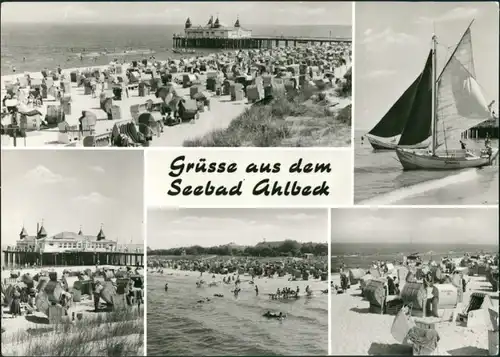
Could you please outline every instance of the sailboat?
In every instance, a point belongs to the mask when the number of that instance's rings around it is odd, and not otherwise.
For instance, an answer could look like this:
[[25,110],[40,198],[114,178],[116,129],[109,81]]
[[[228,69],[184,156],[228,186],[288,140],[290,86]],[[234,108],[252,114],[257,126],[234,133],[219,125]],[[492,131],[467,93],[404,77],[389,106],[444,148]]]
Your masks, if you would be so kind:
[[429,122],[432,128],[431,137],[431,150],[414,150],[400,147],[396,148],[397,157],[405,170],[444,170],[481,167],[491,165],[498,155],[498,148],[487,147],[477,155],[465,149],[450,149],[449,145],[453,143],[458,144],[462,133],[475,126],[492,118],[489,106],[476,79],[472,48],[471,26],[472,20],[443,69],[439,77],[436,77],[436,50],[437,44],[436,35],[432,36],[432,62],[431,101],[426,109],[430,109],[430,115],[422,119],[420,125],[423,129],[415,128],[415,134],[420,130],[428,129],[424,122]]
[[379,150],[394,150],[398,147],[403,147],[411,149],[425,149],[430,145],[431,127],[430,121],[422,121],[422,117],[431,116],[430,105],[432,98],[431,84],[432,62],[432,53],[430,51],[423,70],[405,91],[378,123],[365,135],[374,149]]

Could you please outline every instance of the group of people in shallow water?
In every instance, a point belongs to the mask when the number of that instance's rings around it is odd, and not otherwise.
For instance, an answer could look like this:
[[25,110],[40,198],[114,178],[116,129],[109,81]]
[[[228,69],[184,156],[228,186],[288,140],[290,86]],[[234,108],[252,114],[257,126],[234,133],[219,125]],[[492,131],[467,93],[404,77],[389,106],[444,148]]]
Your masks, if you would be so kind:
[[[270,298],[274,300],[282,299],[295,298],[299,298],[300,289],[298,285],[295,290],[288,287],[278,288],[275,294],[269,294]],[[241,283],[239,275],[235,277],[234,275],[232,276],[223,277],[222,281],[226,284],[230,284],[233,280],[236,287],[232,291],[236,298],[241,291],[240,284]],[[252,277],[252,279],[249,283],[254,285],[254,290],[257,297],[259,294],[259,289]],[[204,280],[200,279],[200,280],[196,282],[196,286],[199,288],[206,284]],[[312,295],[312,291],[307,284],[305,291],[308,296]],[[168,291],[168,283],[165,283],[164,291]],[[212,283],[208,286],[217,286],[217,283]],[[213,274],[212,277],[214,279],[217,277]],[[204,274],[201,272],[200,277]],[[213,295],[217,297],[217,294]]]
[[275,318],[281,320],[286,318],[288,316],[280,311],[279,313],[273,312],[268,311],[262,315],[265,317],[270,318]]
[[[292,288],[286,287],[282,288],[281,290],[278,288],[275,294],[269,294],[270,298],[274,300],[282,299],[295,298],[299,298],[300,288],[297,286],[295,290],[291,289]],[[312,295],[312,291],[309,286],[309,285],[307,285],[305,291],[308,296]]]
[[[300,289],[298,285],[295,290],[288,287],[278,288],[275,294],[269,294],[270,298],[274,300],[282,299],[295,298],[299,298]],[[230,284],[234,281],[235,286],[232,291],[236,298],[241,291],[240,284],[241,282],[239,276],[235,276],[231,276],[223,277],[222,281],[226,284]],[[281,320],[285,319],[288,316],[282,312],[274,312],[268,311],[263,314],[263,317]],[[257,297],[259,294],[259,289],[252,277],[252,280],[248,282],[254,285],[254,290]],[[312,291],[308,284],[305,289],[306,295],[308,296],[312,295]],[[206,282],[201,279],[196,282],[196,287],[202,287]],[[209,302],[212,300],[206,297],[205,298],[198,300],[197,303],[202,303]],[[219,293],[215,293],[213,297],[224,297],[224,295]],[[168,291],[168,281],[165,285],[165,291]],[[214,279],[217,277],[213,274],[212,277]],[[200,278],[203,274],[202,272]]]

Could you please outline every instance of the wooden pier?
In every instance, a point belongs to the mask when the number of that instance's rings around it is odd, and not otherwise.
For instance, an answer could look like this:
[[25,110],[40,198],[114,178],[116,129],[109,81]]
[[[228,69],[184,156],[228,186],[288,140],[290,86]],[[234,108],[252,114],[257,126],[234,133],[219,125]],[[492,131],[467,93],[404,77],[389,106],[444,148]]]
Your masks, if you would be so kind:
[[179,48],[230,49],[270,49],[279,47],[283,47],[295,46],[303,44],[308,44],[312,45],[321,44],[344,43],[351,43],[353,38],[325,37],[312,37],[268,36],[253,36],[249,38],[188,38],[184,35],[180,34],[173,34],[173,48]]
[[480,124],[476,126],[461,134],[462,139],[485,139],[487,134],[491,139],[499,139],[499,126],[498,117],[491,119]]
[[76,266],[105,265],[132,266],[144,266],[144,253],[140,252],[122,252],[118,251],[106,252],[80,251],[51,253],[47,252],[42,253],[32,251],[4,250],[5,268],[12,269],[24,267],[28,264],[30,266],[35,265],[39,267],[44,266]]

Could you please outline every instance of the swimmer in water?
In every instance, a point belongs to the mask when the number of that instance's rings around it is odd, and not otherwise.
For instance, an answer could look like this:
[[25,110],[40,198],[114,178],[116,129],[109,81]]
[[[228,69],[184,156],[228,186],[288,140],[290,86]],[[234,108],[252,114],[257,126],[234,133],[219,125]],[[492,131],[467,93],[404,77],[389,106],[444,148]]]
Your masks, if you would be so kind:
[[259,292],[258,286],[256,284],[255,288],[256,296],[258,296]]

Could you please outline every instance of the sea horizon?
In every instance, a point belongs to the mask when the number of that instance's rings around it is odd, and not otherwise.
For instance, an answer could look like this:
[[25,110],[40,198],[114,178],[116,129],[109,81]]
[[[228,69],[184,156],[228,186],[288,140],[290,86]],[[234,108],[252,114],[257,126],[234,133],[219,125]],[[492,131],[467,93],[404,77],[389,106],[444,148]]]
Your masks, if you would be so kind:
[[381,254],[401,254],[406,253],[411,254],[416,252],[420,252],[424,253],[430,249],[435,253],[446,253],[451,251],[456,252],[475,252],[479,250],[489,250],[493,248],[498,250],[498,243],[475,243],[475,242],[455,244],[456,243],[424,242],[413,243],[407,242],[402,243],[386,242],[335,242],[331,241],[331,255],[347,255],[355,253],[365,256]]
[[[119,58],[128,62],[154,56],[156,60],[163,60],[181,57],[186,55],[171,52],[173,44],[172,38],[174,34],[183,32],[185,26],[181,24],[138,24],[126,23],[122,24],[98,23],[61,23],[53,24],[47,23],[29,24],[12,22],[8,23],[2,22],[1,43],[1,76],[17,73],[40,71],[44,68],[75,68],[107,65],[110,61]],[[251,29],[254,36],[327,37],[352,38],[352,29],[350,25],[247,25],[242,26]],[[219,49],[196,49],[196,56],[219,52]]]
[[498,253],[498,244],[483,244],[479,243],[457,244],[450,243],[446,244],[440,243],[387,243],[383,244],[379,243],[338,243],[332,242],[331,249],[331,273],[338,272],[340,267],[345,264],[349,268],[356,268],[367,269],[371,267],[374,261],[396,262],[403,262],[403,256],[413,254],[419,254],[423,261],[438,261],[442,258],[446,257],[451,258],[461,258],[465,253],[474,254],[493,254]]
[[[34,26],[39,25],[48,25],[69,26],[90,25],[88,24],[110,27],[117,25],[136,26],[150,27],[153,26],[180,26],[184,29],[184,23],[171,23],[167,24],[163,23],[152,23],[148,24],[138,23],[118,22],[114,23],[90,22],[73,22],[69,23],[59,22],[36,22],[6,21],[2,20],[1,27],[6,26],[16,25],[23,26],[30,25]],[[245,27],[266,27],[270,26],[277,27],[335,27],[344,27],[352,29],[352,25],[348,24],[299,24],[295,25],[279,24],[249,24],[251,23],[245,25]]]

